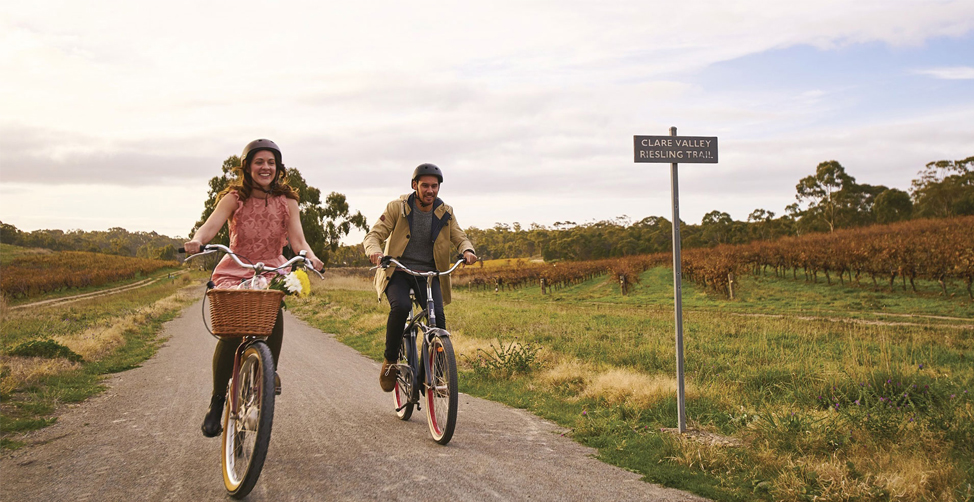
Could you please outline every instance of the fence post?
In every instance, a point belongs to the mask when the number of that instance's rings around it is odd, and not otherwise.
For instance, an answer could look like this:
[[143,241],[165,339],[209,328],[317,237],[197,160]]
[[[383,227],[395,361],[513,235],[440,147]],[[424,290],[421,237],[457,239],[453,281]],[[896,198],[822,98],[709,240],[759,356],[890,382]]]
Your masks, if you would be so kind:
[[734,291],[735,277],[733,272],[729,272],[728,277],[728,285],[729,297],[732,301],[734,298]]

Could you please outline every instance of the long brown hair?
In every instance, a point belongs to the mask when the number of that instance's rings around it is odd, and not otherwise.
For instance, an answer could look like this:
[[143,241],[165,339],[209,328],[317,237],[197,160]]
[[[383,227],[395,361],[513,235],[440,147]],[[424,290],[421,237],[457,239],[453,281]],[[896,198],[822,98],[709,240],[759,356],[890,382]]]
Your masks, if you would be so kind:
[[[255,151],[253,151],[234,170],[237,177],[232,184],[219,193],[218,200],[222,199],[229,192],[236,191],[239,201],[243,202],[250,198],[255,189],[263,191],[257,187],[251,176],[250,167]],[[268,150],[274,154],[276,163],[276,175],[270,186],[268,197],[283,195],[300,203],[300,198],[298,192],[288,184],[286,167],[283,163],[280,154],[273,150]]]

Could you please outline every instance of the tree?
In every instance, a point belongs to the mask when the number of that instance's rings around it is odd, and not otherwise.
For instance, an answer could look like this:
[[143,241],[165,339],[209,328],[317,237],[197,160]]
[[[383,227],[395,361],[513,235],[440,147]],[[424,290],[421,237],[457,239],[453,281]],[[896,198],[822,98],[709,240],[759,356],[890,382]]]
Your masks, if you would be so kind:
[[[195,224],[189,234],[191,236],[195,235],[196,231],[201,227],[216,208],[218,195],[234,181],[233,174],[234,169],[240,166],[241,160],[238,156],[234,155],[225,159],[221,168],[222,175],[211,178],[208,183],[209,185],[208,197],[204,204],[204,209],[200,219]],[[210,242],[225,245],[229,245],[229,237],[227,225],[224,225]]]
[[767,240],[773,238],[773,224],[775,213],[761,208],[755,210],[746,218],[749,224],[749,232],[753,238],[761,240]]
[[877,223],[886,224],[910,219],[913,211],[913,204],[908,193],[898,189],[893,188],[882,192],[876,198],[872,209]]
[[919,177],[912,181],[911,191],[916,216],[940,218],[961,215],[974,214],[974,155],[965,159],[955,161],[941,160],[928,163],[923,170],[918,173]]
[[[319,189],[309,186],[297,168],[287,168],[286,175],[289,185],[296,190],[299,195],[300,217],[306,240],[317,256],[327,265],[331,256],[338,248],[340,239],[349,234],[352,226],[367,230],[367,222],[360,212],[351,215],[344,195],[334,192],[328,195],[325,208],[321,206],[321,193]],[[240,165],[241,159],[234,154],[225,160],[221,168],[222,174],[210,179],[208,195],[201,217],[189,234],[193,235],[200,228],[216,207],[219,194],[235,181],[234,172]],[[228,225],[224,225],[210,242],[229,245]],[[294,253],[287,245],[284,250],[284,256],[291,257]]]
[[843,188],[852,189],[855,184],[855,179],[846,173],[845,168],[838,162],[834,160],[819,163],[816,169],[816,173],[800,180],[796,187],[797,193],[796,198],[800,203],[804,202],[810,204],[805,213],[805,217],[810,217],[825,224],[830,232],[834,231],[840,219],[840,213],[847,204],[841,195],[848,195],[852,190],[847,190],[845,194],[842,194]]
[[715,210],[704,215],[702,219],[700,239],[703,241],[704,245],[711,246],[730,242],[733,222],[732,218],[728,213]]
[[327,265],[331,254],[338,250],[341,238],[349,234],[352,226],[356,227],[362,230],[368,230],[366,218],[358,210],[354,215],[350,214],[349,206],[344,195],[336,192],[331,192],[326,199],[327,204],[325,208],[316,207],[316,211],[308,211],[320,213],[321,217],[316,221],[325,223],[323,235],[327,249],[326,255],[319,254],[319,258]]

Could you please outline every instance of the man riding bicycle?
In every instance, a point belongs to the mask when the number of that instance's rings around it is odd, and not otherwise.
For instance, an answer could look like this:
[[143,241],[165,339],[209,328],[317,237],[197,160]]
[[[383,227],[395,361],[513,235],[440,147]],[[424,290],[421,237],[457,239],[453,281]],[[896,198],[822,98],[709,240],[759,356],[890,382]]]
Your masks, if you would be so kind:
[[[417,271],[447,270],[452,264],[450,260],[451,249],[461,253],[468,264],[473,264],[478,260],[472,244],[458,224],[452,208],[436,196],[443,181],[441,168],[425,162],[414,170],[411,183],[412,193],[403,195],[388,204],[385,210],[366,236],[363,243],[365,253],[374,265],[378,265],[383,255],[395,257],[405,266]],[[412,288],[419,299],[425,303],[426,287],[416,287],[414,278],[391,266],[377,269],[374,281],[379,299],[384,291],[391,307],[387,323],[384,360],[380,373],[380,386],[384,392],[391,392],[395,387],[397,374],[395,366],[403,334],[403,327],[410,311],[411,303],[409,292]],[[445,329],[443,306],[451,301],[450,276],[432,278],[432,290],[437,327]]]

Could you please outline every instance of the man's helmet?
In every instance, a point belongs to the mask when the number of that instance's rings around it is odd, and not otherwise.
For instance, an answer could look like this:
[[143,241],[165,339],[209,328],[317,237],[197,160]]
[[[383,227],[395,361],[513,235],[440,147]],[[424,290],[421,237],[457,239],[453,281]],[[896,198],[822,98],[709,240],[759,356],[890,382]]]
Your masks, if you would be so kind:
[[425,163],[416,167],[412,176],[412,181],[417,181],[421,176],[430,175],[437,177],[439,183],[443,183],[443,177],[441,169],[436,165],[429,163]]
[[245,164],[249,156],[260,150],[268,150],[273,153],[278,164],[281,164],[282,160],[282,154],[280,149],[273,141],[266,139],[257,139],[247,144],[244,148],[241,157],[241,165]]

